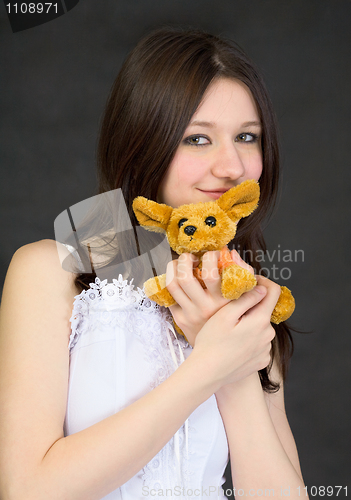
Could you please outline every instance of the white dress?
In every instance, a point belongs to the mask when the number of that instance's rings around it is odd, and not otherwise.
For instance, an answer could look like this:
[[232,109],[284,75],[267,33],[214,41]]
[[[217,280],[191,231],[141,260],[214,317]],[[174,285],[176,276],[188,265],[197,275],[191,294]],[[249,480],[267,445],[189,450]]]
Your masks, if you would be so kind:
[[[112,282],[96,280],[89,289],[81,292],[75,299],[71,321],[72,330],[69,343],[70,359],[69,389],[64,431],[66,436],[80,431],[112,415],[134,402],[164,381],[191,352],[192,348],[181,335],[175,334],[170,312],[147,298],[141,289],[136,289],[120,276]],[[144,468],[121,487],[105,496],[104,500],[125,500],[144,499],[148,497],[194,499],[205,498],[225,498],[221,486],[224,481],[223,474],[228,461],[228,445],[223,424],[214,394],[192,413],[182,427],[164,447]]]

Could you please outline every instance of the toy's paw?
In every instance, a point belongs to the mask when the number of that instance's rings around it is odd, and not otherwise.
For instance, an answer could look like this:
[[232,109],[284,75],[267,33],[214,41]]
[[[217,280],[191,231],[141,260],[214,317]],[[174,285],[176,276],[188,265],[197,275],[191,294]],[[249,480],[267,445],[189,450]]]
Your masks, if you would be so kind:
[[277,303],[272,313],[271,320],[272,323],[278,324],[283,321],[287,320],[292,314],[295,308],[295,301],[293,296],[290,290],[287,287],[283,286],[281,288],[281,293]]
[[221,290],[223,297],[232,300],[238,299],[243,293],[249,291],[257,284],[256,279],[249,271],[235,264],[233,264],[223,269],[222,276]]
[[164,275],[157,276],[148,280],[144,283],[144,287],[145,293],[150,299],[154,301],[161,306],[168,307],[176,303],[172,296],[169,292],[166,287],[166,274],[162,274]]

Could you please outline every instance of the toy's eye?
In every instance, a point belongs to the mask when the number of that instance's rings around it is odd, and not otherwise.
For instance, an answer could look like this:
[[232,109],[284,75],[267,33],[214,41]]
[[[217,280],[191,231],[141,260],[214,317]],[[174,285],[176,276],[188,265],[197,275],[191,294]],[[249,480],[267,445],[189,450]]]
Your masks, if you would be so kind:
[[186,218],[182,218],[184,219],[180,219],[178,223],[178,227],[180,228],[188,219]]
[[210,216],[205,219],[205,224],[211,227],[217,226],[216,225],[216,218],[212,216]]

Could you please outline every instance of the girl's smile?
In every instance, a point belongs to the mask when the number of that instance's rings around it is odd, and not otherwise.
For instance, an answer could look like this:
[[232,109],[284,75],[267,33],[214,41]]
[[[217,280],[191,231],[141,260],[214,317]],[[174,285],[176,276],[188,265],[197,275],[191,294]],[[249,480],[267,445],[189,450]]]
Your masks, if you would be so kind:
[[188,126],[159,190],[158,200],[175,208],[183,204],[202,202],[218,199],[225,191],[247,179],[254,179],[258,180],[262,172],[261,126],[256,106],[249,89],[242,82],[225,78],[217,80],[210,86],[192,120]]

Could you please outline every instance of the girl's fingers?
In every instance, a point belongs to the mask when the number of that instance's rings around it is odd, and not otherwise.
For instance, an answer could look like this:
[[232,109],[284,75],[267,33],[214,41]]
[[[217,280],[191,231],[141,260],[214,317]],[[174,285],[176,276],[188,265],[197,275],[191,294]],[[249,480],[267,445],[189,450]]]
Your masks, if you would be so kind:
[[183,307],[186,307],[190,301],[195,302],[197,297],[201,296],[203,290],[200,284],[193,274],[193,268],[197,263],[196,258],[190,254],[182,254],[178,259],[171,262],[167,265],[166,280],[166,284],[167,288],[177,303]]
[[265,307],[272,313],[279,298],[281,290],[280,286],[267,278],[263,277],[265,276],[256,275],[257,284],[260,286],[264,286],[267,290],[267,294],[262,304],[262,308]]
[[231,256],[235,263],[241,267],[248,270],[251,274],[254,274],[254,271],[252,267],[244,261],[236,250],[232,250],[231,252]]
[[281,291],[281,289],[279,285],[264,277],[259,275],[255,275],[258,285],[254,288],[257,288],[257,286],[266,288],[267,292],[264,298],[261,303],[256,306],[255,311],[261,309],[264,314],[266,312],[270,318],[272,312],[279,298]]
[[184,291],[179,285],[177,281],[177,260],[172,260],[174,261],[169,262],[167,266],[166,275],[166,286],[168,290],[177,303],[178,304],[183,304],[190,300]]
[[[255,275],[257,282],[259,286],[263,286],[267,289],[267,293],[265,299],[256,306],[254,310],[262,309],[262,312],[267,311],[271,314],[277,302],[281,292],[280,286],[267,278],[263,277],[264,276]],[[254,269],[244,261],[240,256],[236,250],[232,250],[231,255],[232,259],[240,266],[248,270],[254,275]]]
[[221,290],[221,277],[218,268],[218,262],[220,255],[220,251],[209,251],[203,255],[202,262],[202,278],[208,290],[213,297],[222,297]]
[[219,308],[230,301],[223,298],[221,292],[221,277],[218,270],[218,261],[220,254],[218,251],[206,252],[202,258],[201,277],[207,289],[203,289],[197,278],[193,275],[193,268],[197,266],[199,262],[194,255],[185,253],[180,256],[178,260],[177,271],[176,277],[179,285],[191,300],[194,306],[201,309],[206,303],[208,307],[214,300],[217,304],[220,299]]
[[263,300],[267,294],[267,287],[260,285],[254,287],[251,291],[244,293],[239,299],[231,301],[228,305],[224,307],[223,312],[225,309],[228,313],[228,309],[230,306],[231,313],[230,315],[231,317],[235,316],[236,320],[239,320],[244,314]]

